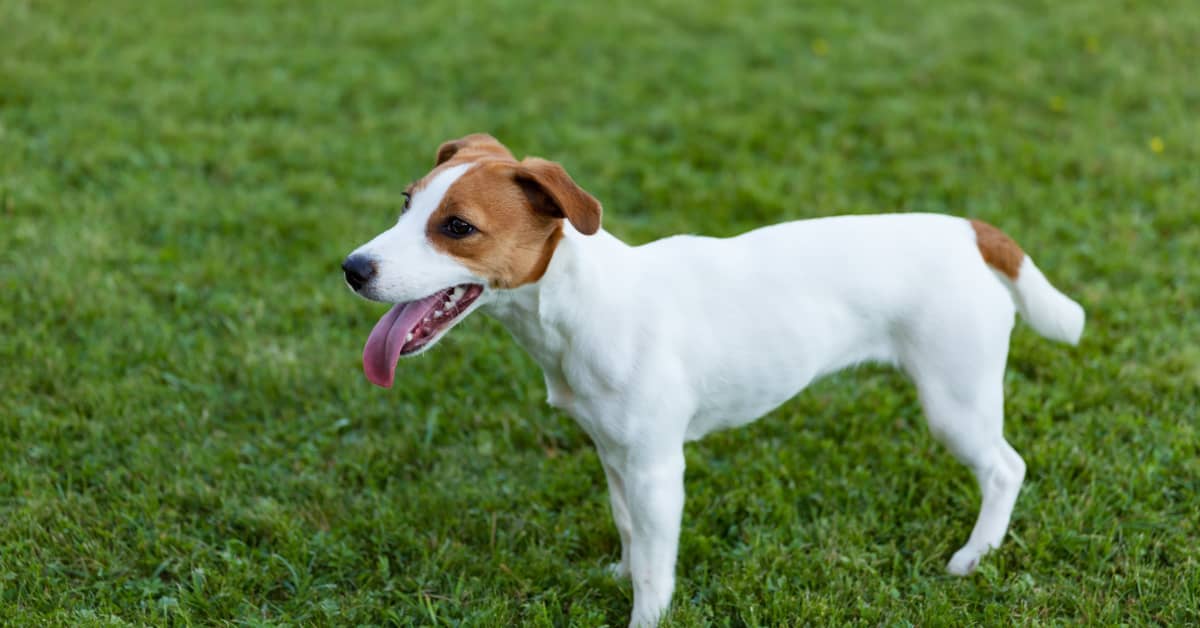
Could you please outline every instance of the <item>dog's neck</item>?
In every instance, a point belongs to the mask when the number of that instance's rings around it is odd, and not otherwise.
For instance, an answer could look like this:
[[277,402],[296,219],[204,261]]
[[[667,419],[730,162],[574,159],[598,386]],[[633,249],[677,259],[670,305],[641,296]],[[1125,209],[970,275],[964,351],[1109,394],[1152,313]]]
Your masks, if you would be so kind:
[[[607,300],[624,292],[618,287],[627,275],[629,253],[633,249],[603,229],[592,235],[581,234],[564,221],[564,233],[540,281],[511,290],[501,291],[485,310],[505,326],[519,343],[547,372],[559,368],[562,354],[569,349],[581,326],[606,315]],[[614,286],[615,293],[603,287]]]

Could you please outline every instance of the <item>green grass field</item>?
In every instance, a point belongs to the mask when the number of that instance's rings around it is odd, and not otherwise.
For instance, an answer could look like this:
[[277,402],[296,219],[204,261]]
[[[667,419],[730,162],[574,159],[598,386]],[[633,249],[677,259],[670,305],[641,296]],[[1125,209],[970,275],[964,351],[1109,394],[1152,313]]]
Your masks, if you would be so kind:
[[360,372],[361,343],[384,308],[353,297],[340,280],[341,257],[395,220],[404,184],[428,171],[438,142],[473,131],[490,131],[515,151],[558,160],[606,206],[606,228],[633,243],[681,232],[728,235],[769,222],[853,212],[936,211],[982,218],[1010,232],[1090,315],[1081,347],[1054,346],[1019,324],[1007,373],[1007,435],[1030,467],[1007,542],[969,579],[947,577],[942,568],[974,523],[978,494],[971,476],[927,435],[912,388],[898,373],[869,367],[824,380],[756,424],[688,446],[688,496],[671,625],[901,624],[1200,624],[1200,7],[1194,1],[797,3],[656,1],[629,3],[461,2],[102,2],[0,0],[0,622],[7,625],[310,624],[624,625],[632,590],[601,572],[620,552],[595,451],[570,419],[545,405],[540,372],[496,323],[477,315],[424,357],[402,363],[394,390],[372,388]]

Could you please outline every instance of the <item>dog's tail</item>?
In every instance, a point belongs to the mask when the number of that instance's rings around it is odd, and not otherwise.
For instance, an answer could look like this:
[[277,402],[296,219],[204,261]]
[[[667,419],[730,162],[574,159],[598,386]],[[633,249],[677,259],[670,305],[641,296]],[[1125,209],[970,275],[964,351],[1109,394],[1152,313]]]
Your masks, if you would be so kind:
[[997,272],[1010,292],[1020,314],[1039,334],[1047,338],[1075,345],[1079,340],[1085,324],[1085,312],[1080,305],[1055,288],[1037,267],[1029,256],[1007,235],[995,227],[983,222],[972,220],[971,225],[975,232],[977,245],[986,263]]

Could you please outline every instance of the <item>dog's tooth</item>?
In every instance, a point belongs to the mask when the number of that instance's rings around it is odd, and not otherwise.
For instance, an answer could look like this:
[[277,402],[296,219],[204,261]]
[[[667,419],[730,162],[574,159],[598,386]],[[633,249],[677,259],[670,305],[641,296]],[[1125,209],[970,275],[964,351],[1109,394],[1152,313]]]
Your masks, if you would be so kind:
[[433,313],[433,318],[440,318],[443,314],[441,310],[438,310]]
[[410,342],[414,339],[414,334],[412,333],[408,333],[406,337],[405,342]]
[[464,291],[461,287],[457,287],[452,290],[451,296],[451,300],[456,301],[460,299]]

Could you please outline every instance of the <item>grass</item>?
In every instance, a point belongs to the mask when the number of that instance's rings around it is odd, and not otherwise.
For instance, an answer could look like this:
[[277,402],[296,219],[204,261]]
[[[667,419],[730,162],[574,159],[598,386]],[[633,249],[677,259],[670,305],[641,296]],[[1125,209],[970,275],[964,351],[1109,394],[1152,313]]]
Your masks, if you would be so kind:
[[1200,622],[1200,166],[1200,9],[1192,1],[794,3],[653,1],[632,3],[448,2],[104,2],[0,0],[0,612],[6,625],[220,624],[623,625],[631,588],[600,573],[619,553],[596,456],[580,429],[544,404],[539,370],[492,320],[470,319],[427,357],[402,364],[397,389],[373,389],[360,374],[359,349],[381,309],[350,296],[338,276],[341,256],[394,220],[404,184],[426,172],[442,139],[489,130],[519,153],[555,158],[606,205],[606,228],[633,243],[683,231],[726,236],[767,222],[851,212],[934,211],[981,217],[1014,234],[1060,287],[1083,302],[1091,319],[1079,349],[1053,345],[1018,327],[1007,377],[1007,434],[1031,468],[1006,545],[965,581],[944,575],[942,566],[970,530],[978,502],[972,478],[926,435],[912,389],[896,373],[871,367],[828,379],[756,424],[688,447],[688,495],[671,625],[890,624],[1195,624]]

